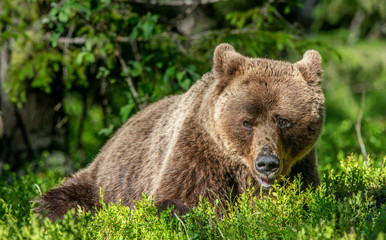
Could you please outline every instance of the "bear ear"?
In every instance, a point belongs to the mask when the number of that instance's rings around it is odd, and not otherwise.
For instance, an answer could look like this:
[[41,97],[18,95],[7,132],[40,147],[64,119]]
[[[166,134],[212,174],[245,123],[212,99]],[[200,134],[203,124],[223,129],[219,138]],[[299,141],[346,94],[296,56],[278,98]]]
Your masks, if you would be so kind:
[[309,50],[304,53],[303,58],[302,60],[298,61],[295,65],[299,70],[303,76],[306,81],[311,85],[316,86],[320,86],[321,82],[322,66],[322,60],[321,56],[318,51],[314,50]]
[[236,52],[234,48],[230,44],[222,43],[215,48],[213,60],[214,65],[213,69],[216,77],[219,79],[218,90],[221,92],[230,82],[234,77],[238,75],[243,73],[243,67],[245,64],[246,58],[240,54]]

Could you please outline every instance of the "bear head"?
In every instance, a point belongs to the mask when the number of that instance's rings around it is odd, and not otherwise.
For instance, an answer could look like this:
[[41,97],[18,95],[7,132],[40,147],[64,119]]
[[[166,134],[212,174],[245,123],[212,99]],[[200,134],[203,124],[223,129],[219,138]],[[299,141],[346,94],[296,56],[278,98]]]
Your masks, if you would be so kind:
[[262,186],[269,189],[274,180],[289,174],[292,166],[303,158],[314,146],[321,132],[324,121],[324,98],[321,87],[321,57],[317,51],[313,50],[307,51],[299,62],[292,64],[287,62],[258,58],[249,58],[237,53],[230,44],[221,44],[214,51],[214,66],[212,71],[216,80],[211,114],[212,122],[211,134],[217,143],[227,154],[231,160],[246,165],[251,173]]

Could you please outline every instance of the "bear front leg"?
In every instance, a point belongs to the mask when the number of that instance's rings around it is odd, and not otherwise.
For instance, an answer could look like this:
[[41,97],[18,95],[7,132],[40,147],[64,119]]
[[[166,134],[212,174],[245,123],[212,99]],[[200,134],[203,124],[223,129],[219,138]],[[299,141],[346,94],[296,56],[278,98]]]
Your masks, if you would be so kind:
[[292,180],[299,174],[301,174],[302,188],[304,190],[311,186],[314,188],[318,186],[320,184],[320,180],[317,168],[318,163],[316,153],[315,146],[308,154],[291,168],[291,171],[289,175],[290,180]]

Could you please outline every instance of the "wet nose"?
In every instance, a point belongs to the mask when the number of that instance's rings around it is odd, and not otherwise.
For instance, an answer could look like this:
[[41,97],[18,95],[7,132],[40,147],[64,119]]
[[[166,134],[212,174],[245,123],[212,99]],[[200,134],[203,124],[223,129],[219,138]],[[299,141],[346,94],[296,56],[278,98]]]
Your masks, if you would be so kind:
[[257,171],[266,175],[270,175],[269,174],[277,171],[279,167],[280,163],[279,158],[273,155],[262,155],[258,157],[257,157],[255,161],[255,167]]

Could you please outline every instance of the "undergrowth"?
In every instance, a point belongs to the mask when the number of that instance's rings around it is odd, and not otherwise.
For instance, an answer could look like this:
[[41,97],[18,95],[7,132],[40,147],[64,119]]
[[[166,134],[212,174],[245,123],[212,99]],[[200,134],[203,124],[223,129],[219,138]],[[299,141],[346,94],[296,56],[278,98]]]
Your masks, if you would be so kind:
[[[0,183],[0,239],[189,239],[380,239],[386,239],[386,173],[385,158],[381,167],[373,167],[370,160],[368,168],[359,158],[349,156],[341,161],[342,172],[336,173],[332,171],[324,173],[321,185],[314,191],[301,191],[301,184],[299,178],[292,183],[284,182],[285,187],[274,186],[270,197],[259,197],[253,196],[253,188],[240,196],[237,201],[225,209],[220,203],[212,205],[203,199],[198,207],[191,210],[186,216],[176,217],[171,217],[171,209],[165,211],[158,217],[152,198],[145,196],[137,204],[135,208],[130,209],[120,204],[102,204],[102,208],[96,211],[94,215],[83,212],[79,209],[68,212],[63,219],[52,223],[47,219],[37,216],[32,210],[35,206],[30,200],[55,185],[60,181],[59,177],[48,173],[44,176],[30,174],[15,180],[11,183]],[[215,214],[219,210],[225,213],[219,216]],[[75,213],[78,217],[74,218]]]

